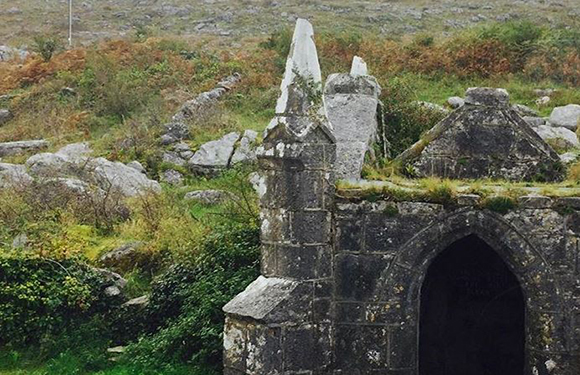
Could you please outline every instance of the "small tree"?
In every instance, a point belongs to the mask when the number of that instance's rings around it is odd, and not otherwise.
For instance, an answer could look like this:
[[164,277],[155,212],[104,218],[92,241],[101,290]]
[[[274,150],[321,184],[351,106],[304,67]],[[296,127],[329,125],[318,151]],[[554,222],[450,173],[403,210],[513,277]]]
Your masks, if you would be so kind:
[[34,42],[33,49],[36,53],[40,54],[44,61],[46,62],[50,61],[55,52],[59,49],[60,43],[57,37],[53,36],[49,36],[39,35],[34,38]]

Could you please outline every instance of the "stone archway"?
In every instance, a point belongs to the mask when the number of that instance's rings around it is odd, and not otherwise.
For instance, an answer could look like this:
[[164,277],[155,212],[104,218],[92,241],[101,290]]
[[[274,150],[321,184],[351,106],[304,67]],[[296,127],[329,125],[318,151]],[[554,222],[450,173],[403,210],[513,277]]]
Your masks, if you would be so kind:
[[390,354],[392,358],[404,358],[402,365],[415,368],[415,374],[419,374],[419,353],[421,288],[425,280],[429,268],[438,256],[456,242],[473,235],[485,243],[502,259],[506,266],[519,282],[525,303],[525,374],[532,374],[534,367],[545,368],[545,362],[551,359],[550,349],[557,344],[550,337],[558,337],[554,333],[563,329],[560,322],[547,318],[545,311],[558,311],[562,306],[559,287],[552,276],[552,272],[548,264],[538,251],[527,241],[524,235],[520,233],[500,216],[492,212],[473,209],[465,209],[451,214],[419,232],[403,246],[389,267],[382,275],[376,289],[375,300],[397,302],[401,319],[398,323],[397,342],[391,343]]
[[421,375],[488,375],[499,374],[522,375],[524,370],[525,316],[525,302],[519,281],[496,252],[476,235],[470,235],[453,243],[435,258],[429,267],[421,289],[419,336],[419,371]]

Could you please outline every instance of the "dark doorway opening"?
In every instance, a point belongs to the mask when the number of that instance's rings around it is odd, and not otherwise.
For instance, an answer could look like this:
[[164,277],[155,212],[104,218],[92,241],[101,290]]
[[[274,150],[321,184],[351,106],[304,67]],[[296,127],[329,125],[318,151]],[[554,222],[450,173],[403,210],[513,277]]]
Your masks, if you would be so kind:
[[472,235],[454,243],[439,255],[430,266],[421,290],[421,301],[419,337],[419,366],[421,375],[523,375],[524,369],[525,325],[525,310],[524,299],[520,285],[517,279],[500,257],[490,246],[476,236]]

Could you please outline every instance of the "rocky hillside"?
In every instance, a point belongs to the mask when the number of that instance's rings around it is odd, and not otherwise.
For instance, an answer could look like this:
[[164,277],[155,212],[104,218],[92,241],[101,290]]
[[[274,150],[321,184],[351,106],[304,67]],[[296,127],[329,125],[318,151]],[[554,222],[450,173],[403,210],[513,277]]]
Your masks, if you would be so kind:
[[[468,0],[431,1],[427,0],[357,1],[335,0],[331,1],[309,0],[278,1],[272,0],[198,0],[194,1],[176,0],[165,1],[149,0],[86,0],[74,2],[74,27],[77,44],[101,39],[122,37],[131,34],[134,30],[147,28],[161,35],[182,35],[187,37],[203,35],[216,36],[227,43],[236,43],[242,38],[268,34],[281,26],[291,26],[297,17],[309,18],[318,26],[318,30],[334,30],[365,31],[392,38],[423,32],[428,32],[434,35],[445,34],[485,22],[530,19],[540,24],[551,26],[579,24],[580,14],[576,0],[494,0],[483,2]],[[42,0],[29,0],[24,2],[0,1],[0,44],[19,46],[26,43],[31,36],[40,33],[54,33],[65,35],[68,30],[68,1],[49,2]]]

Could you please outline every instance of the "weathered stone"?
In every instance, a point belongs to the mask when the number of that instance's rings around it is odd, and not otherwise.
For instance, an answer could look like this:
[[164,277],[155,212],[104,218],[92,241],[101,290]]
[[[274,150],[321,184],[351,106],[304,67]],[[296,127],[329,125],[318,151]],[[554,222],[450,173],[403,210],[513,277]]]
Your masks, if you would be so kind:
[[377,135],[378,123],[378,114],[380,87],[374,78],[367,75],[333,74],[327,80],[324,91],[324,102],[328,118],[332,126],[332,131],[336,139],[337,156],[336,163],[336,177],[340,179],[360,179],[362,168],[366,154],[372,151],[372,144]]
[[145,174],[146,172],[145,168],[143,166],[140,162],[136,161],[133,161],[128,163],[127,162],[127,166],[136,170],[141,173]]
[[509,106],[509,96],[508,92],[504,89],[500,89],[480,87],[475,88],[470,88],[466,91],[465,102],[467,104],[479,106],[484,106],[502,108]]
[[578,156],[578,154],[574,152],[568,152],[560,155],[560,160],[565,164],[569,164],[577,160]]
[[89,155],[93,152],[87,142],[82,142],[80,143],[76,143],[67,145],[58,150],[56,154],[72,159],[78,159]]
[[539,178],[547,180],[557,180],[562,178],[559,158],[552,148],[542,140],[522,118],[509,107],[509,96],[504,89],[472,88],[467,91],[466,104],[454,112],[425,134],[421,140],[396,158],[401,162],[411,165],[419,176],[436,176],[448,178],[499,178],[511,180],[530,180]]
[[421,108],[427,109],[429,111],[444,113],[448,113],[449,111],[448,109],[438,104],[422,101],[418,101],[414,102],[414,104]]
[[515,104],[511,107],[522,117],[528,116],[531,117],[537,117],[541,115],[535,110],[527,106],[520,104]]
[[80,143],[73,146],[68,146],[54,153],[43,153],[32,156],[25,162],[30,174],[37,177],[72,177],[77,178],[91,185],[95,185],[106,192],[111,190],[116,191],[126,196],[134,196],[150,191],[159,192],[161,188],[158,182],[149,179],[142,173],[137,170],[119,162],[113,162],[103,158],[91,158],[84,156],[90,151]]
[[24,153],[37,152],[48,147],[49,143],[44,140],[32,140],[30,141],[22,141],[8,142],[0,143],[0,157],[20,154]]
[[143,309],[149,305],[149,300],[150,302],[149,296],[145,295],[143,296],[134,298],[129,300],[122,305],[123,307],[127,307],[139,310]]
[[246,130],[243,135],[239,142],[231,159],[231,164],[236,164],[238,163],[256,161],[256,150],[254,144],[256,140],[258,135],[256,131],[250,130]]
[[181,186],[183,183],[184,179],[183,175],[179,172],[175,170],[171,169],[162,172],[161,177],[161,181],[173,186]]
[[137,258],[139,249],[144,245],[142,242],[131,242],[118,247],[111,251],[105,253],[99,258],[99,262],[105,266],[114,268],[119,269],[129,269],[134,266]]
[[295,102],[298,98],[293,98],[293,95],[301,96],[295,89],[302,90],[300,88],[295,87],[300,79],[307,81],[311,81],[310,85],[313,91],[320,90],[314,86],[321,85],[321,74],[317,52],[314,42],[314,35],[312,25],[307,21],[303,19],[298,19],[296,25],[288,58],[286,64],[285,75],[281,85],[281,94],[277,102],[276,110],[276,114],[284,114],[297,109]]
[[188,139],[191,135],[187,124],[181,121],[173,121],[165,125],[165,138],[161,141],[166,144],[169,144],[171,139],[178,140]]
[[219,190],[202,190],[198,191],[193,191],[185,194],[184,199],[188,201],[194,201],[206,205],[214,205],[222,203],[230,198],[231,198],[231,194],[225,191]]
[[464,105],[465,102],[463,98],[456,96],[455,96],[447,99],[447,103],[452,109],[456,109],[459,108]]
[[353,59],[351,67],[350,75],[353,77],[366,76],[368,75],[368,70],[366,62],[360,57],[358,56],[354,56]]
[[569,105],[554,108],[550,116],[549,121],[550,125],[558,127],[564,127],[573,131],[577,129],[580,119],[580,105],[574,104],[569,104]]
[[8,122],[12,117],[12,115],[10,111],[6,109],[0,109],[0,126],[1,126]]
[[530,126],[535,127],[537,127],[542,125],[546,125],[546,121],[544,118],[538,117],[524,116],[522,117]]
[[183,166],[186,164],[186,160],[184,160],[177,152],[173,152],[167,151],[163,153],[162,158],[162,162],[165,163],[178,166]]
[[236,132],[232,132],[215,141],[211,141],[202,145],[200,148],[188,162],[188,165],[191,170],[197,173],[206,174],[210,174],[230,166],[231,158],[234,152],[234,148],[240,137],[240,134]]
[[518,201],[519,205],[523,208],[534,209],[544,208],[548,208],[552,207],[553,203],[552,199],[548,197],[544,196],[537,195],[531,194],[533,195],[528,195],[519,197]]
[[33,179],[27,172],[25,166],[5,163],[0,163],[0,188],[6,188],[23,187],[28,185],[32,183]]
[[575,132],[563,127],[554,127],[545,125],[541,125],[533,128],[540,137],[558,151],[561,150],[567,150],[571,148],[575,148],[580,147],[580,143],[577,136]]

